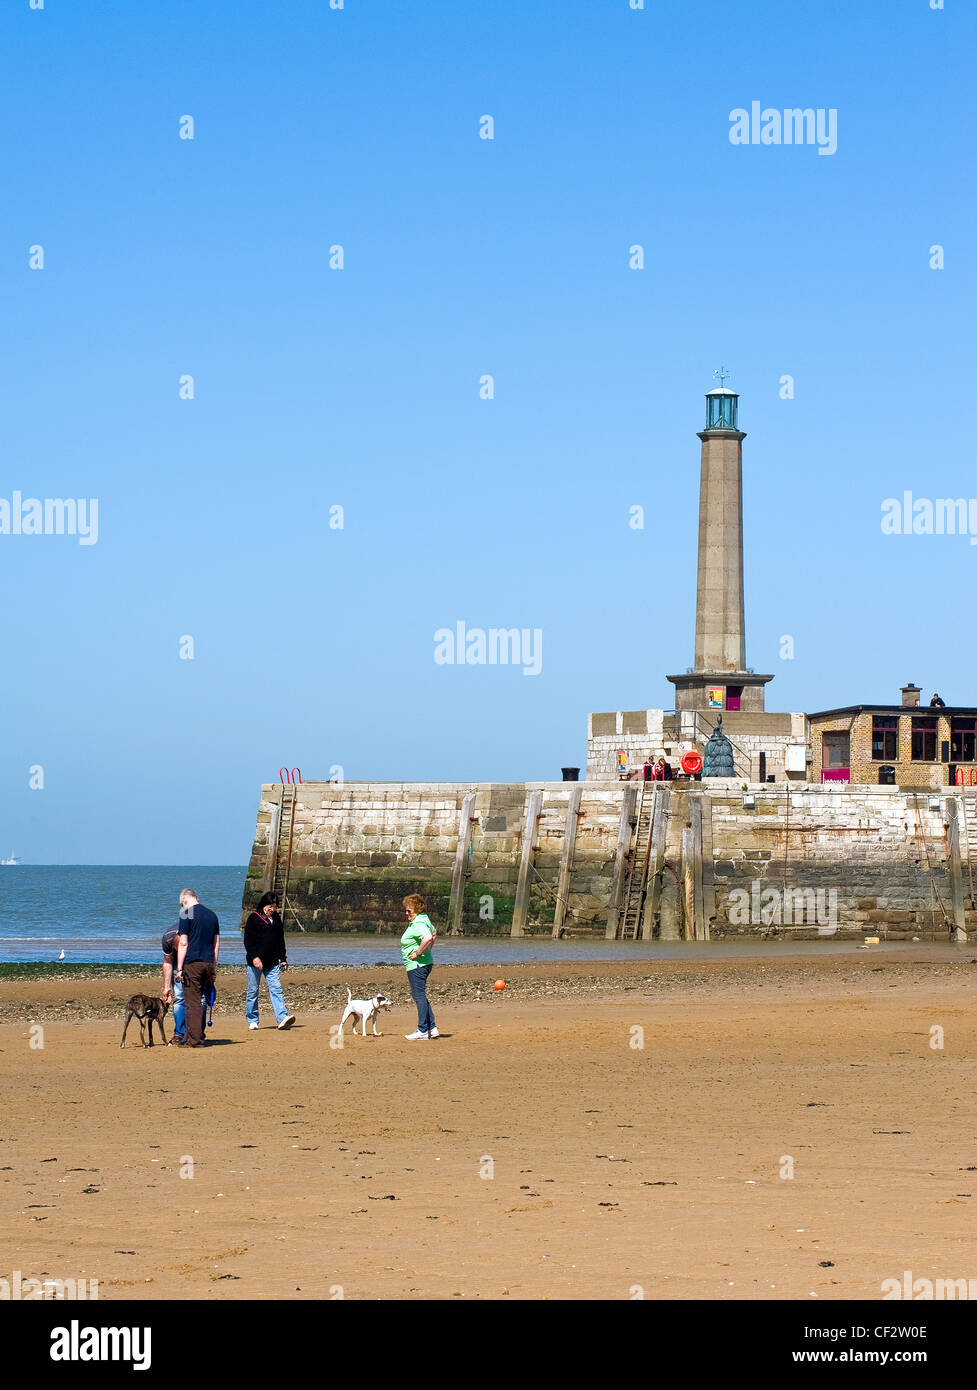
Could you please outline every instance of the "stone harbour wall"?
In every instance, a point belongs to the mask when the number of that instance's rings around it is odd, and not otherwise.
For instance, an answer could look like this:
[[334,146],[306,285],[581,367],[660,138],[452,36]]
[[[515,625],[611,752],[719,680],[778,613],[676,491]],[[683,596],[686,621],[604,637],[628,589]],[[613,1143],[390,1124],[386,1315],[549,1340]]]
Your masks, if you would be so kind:
[[[538,790],[541,801],[531,879],[530,916],[543,924],[550,921],[571,789],[577,784],[582,792],[567,905],[574,921],[591,925],[605,921],[622,808],[618,788],[567,783],[491,784],[356,783],[305,783],[297,787],[288,897],[306,929],[326,931],[402,931],[402,897],[420,891],[442,923],[446,917],[459,837],[459,825],[465,795],[473,793],[471,844],[464,861],[464,932],[508,932],[511,923],[529,795]],[[272,885],[282,786],[263,785],[245,898],[246,907]]]
[[892,788],[808,784],[789,788],[760,785],[747,791],[755,806],[745,810],[741,787],[709,795],[710,868],[715,902],[715,932],[764,934],[771,926],[803,936],[884,935],[891,939],[946,935],[954,913],[954,889],[948,830],[948,802],[953,804],[960,835],[959,886],[970,926],[969,828],[977,815],[975,799],[950,792],[933,797]]
[[[459,886],[461,932],[507,935],[512,925],[522,864],[525,883],[525,931],[551,933],[568,827],[575,838],[567,858],[564,932],[602,935],[622,919],[630,878],[649,864],[637,934],[650,940],[749,935],[936,937],[976,926],[973,875],[977,846],[977,792],[944,788],[938,793],[853,785],[742,783],[735,778],[668,786],[614,781],[508,784],[306,783],[296,788],[286,925],[318,932],[401,932],[403,895],[420,891],[442,931],[447,929],[453,876]],[[243,907],[275,883],[276,852],[284,865],[287,844],[278,845],[282,786],[268,783],[262,791]],[[667,812],[660,822],[661,851],[650,856],[652,795],[667,794]]]

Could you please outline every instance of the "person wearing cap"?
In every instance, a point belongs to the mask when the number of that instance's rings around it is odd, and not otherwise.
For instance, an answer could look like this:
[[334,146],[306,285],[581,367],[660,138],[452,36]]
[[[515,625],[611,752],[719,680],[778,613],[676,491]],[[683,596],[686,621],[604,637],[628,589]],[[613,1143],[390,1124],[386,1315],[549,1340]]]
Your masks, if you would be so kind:
[[186,1024],[186,1011],[182,979],[178,980],[173,979],[178,947],[179,921],[162,935],[161,944],[163,959],[163,1001],[172,1005],[173,1013],[173,1041],[181,1041],[185,1038]]

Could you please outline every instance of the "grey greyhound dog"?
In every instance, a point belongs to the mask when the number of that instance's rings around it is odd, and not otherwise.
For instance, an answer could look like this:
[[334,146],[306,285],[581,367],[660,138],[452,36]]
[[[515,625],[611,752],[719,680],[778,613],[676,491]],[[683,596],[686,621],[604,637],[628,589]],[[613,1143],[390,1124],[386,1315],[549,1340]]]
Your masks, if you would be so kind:
[[152,1030],[154,1021],[160,1032],[164,1046],[168,1045],[163,1024],[163,1019],[170,1005],[160,998],[147,996],[143,994],[135,994],[127,1000],[125,1020],[120,1047],[124,1048],[127,1029],[132,1018],[136,1017],[139,1023],[142,1046],[146,1047],[145,1024],[148,1023],[149,1040],[148,1045],[153,1046]]

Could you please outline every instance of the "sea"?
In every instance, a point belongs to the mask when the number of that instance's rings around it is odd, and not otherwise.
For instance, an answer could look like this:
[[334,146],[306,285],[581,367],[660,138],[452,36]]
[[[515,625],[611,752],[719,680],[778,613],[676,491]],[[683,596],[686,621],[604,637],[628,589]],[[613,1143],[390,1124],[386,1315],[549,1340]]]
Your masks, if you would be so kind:
[[[159,963],[161,934],[178,920],[180,890],[188,887],[219,915],[223,929],[222,961],[244,963],[238,930],[246,871],[243,866],[0,866],[0,963],[58,961],[64,951],[65,963]],[[681,942],[628,942],[587,939],[554,941],[548,936],[513,938],[499,937],[439,938],[436,957],[440,963],[505,964],[540,962],[654,960],[681,958],[837,954],[859,949],[859,942],[816,940]],[[399,963],[399,920],[389,934],[288,933],[288,953],[291,964],[366,966]],[[887,948],[920,951],[911,943],[891,943]]]

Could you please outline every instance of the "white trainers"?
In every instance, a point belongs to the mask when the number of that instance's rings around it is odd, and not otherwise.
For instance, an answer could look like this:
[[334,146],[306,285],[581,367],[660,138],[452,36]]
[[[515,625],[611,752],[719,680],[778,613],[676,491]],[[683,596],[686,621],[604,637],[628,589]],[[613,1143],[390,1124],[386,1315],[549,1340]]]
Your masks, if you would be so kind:
[[440,1036],[439,1030],[435,1027],[430,1030],[428,1036],[431,1040]]
[[415,1030],[412,1034],[405,1035],[405,1039],[410,1041],[417,1040],[426,1040],[430,1037],[428,1033]]
[[295,1016],[291,1015],[287,1015],[277,1026],[279,1030],[285,1030],[291,1027],[295,1021]]
[[258,1029],[259,1025],[257,1021],[249,1021],[249,1030],[254,1030]]

